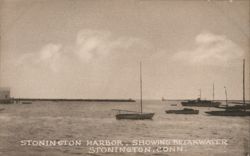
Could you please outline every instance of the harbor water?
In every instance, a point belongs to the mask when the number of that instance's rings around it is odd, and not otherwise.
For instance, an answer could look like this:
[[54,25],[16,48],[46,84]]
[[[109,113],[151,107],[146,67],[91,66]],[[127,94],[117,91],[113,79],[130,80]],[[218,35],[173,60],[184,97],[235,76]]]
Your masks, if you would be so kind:
[[[66,101],[48,102],[36,101],[31,104],[18,104],[0,105],[3,110],[0,113],[0,155],[7,156],[60,156],[79,155],[88,156],[115,156],[154,155],[158,156],[163,155],[173,156],[177,155],[208,156],[242,156],[247,155],[249,148],[250,129],[249,125],[250,117],[219,117],[206,115],[205,111],[214,110],[218,108],[211,108],[199,107],[200,112],[198,115],[166,114],[164,110],[175,109],[183,109],[179,101],[168,101],[144,100],[143,111],[156,113],[152,120],[116,120],[115,116],[116,112],[111,109],[124,109],[134,111],[140,111],[140,106],[139,102],[79,102]],[[227,145],[217,145],[213,144],[201,145],[183,145],[183,151],[166,150],[161,152],[152,151],[142,152],[117,152],[99,151],[91,152],[87,141],[113,140],[117,140],[130,146],[134,140],[172,140],[170,139],[189,140],[202,140],[223,139],[227,140]],[[80,144],[56,145],[47,146],[34,144],[28,145],[27,140],[41,140],[54,141],[52,140],[80,141]]]

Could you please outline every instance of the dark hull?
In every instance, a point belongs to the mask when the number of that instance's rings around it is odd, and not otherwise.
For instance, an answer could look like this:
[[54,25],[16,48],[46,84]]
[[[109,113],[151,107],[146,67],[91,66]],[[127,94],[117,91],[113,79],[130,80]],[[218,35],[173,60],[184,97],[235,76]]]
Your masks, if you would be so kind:
[[32,104],[32,102],[22,102],[22,104]]
[[246,111],[237,110],[233,110],[229,111],[225,110],[226,111],[213,111],[205,112],[205,113],[215,116],[250,116],[250,112]]
[[120,120],[121,119],[136,120],[147,120],[147,119],[151,120],[153,118],[154,114],[155,113],[141,113],[143,114],[139,113],[129,113],[125,114],[118,114],[116,115],[116,119]]
[[197,101],[199,102],[195,101],[191,102],[187,101],[189,102],[181,102],[182,106],[187,106],[191,107],[189,106],[193,107],[191,106],[196,107],[219,107],[220,103],[218,102],[207,102]]
[[216,108],[225,109],[230,109],[234,110],[245,109],[250,109],[250,105],[243,106],[241,105],[237,105],[233,106],[227,106],[229,107],[225,106],[218,107]]
[[171,104],[171,106],[177,106],[177,104]]
[[165,111],[167,114],[198,114],[199,112],[199,110],[169,110]]

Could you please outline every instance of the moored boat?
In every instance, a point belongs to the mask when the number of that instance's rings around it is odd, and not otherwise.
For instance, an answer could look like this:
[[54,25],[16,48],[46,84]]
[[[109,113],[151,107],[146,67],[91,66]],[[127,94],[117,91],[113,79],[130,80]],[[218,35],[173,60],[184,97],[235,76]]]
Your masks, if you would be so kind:
[[216,111],[212,111],[206,112],[205,113],[215,116],[250,116],[250,111],[247,111],[247,105],[245,101],[245,58],[243,61],[243,102],[242,104],[244,105],[236,106],[228,106],[227,97],[227,91],[225,86],[224,89],[225,87],[226,103],[225,110]]
[[142,76],[141,61],[140,64],[140,107],[141,105],[140,110],[140,112],[132,111],[122,110],[118,110],[118,114],[116,114],[116,119],[120,120],[122,119],[137,120],[141,120],[152,119],[154,115],[154,113],[147,113],[143,112],[143,111],[142,107],[143,109],[142,96]]
[[199,110],[195,110],[190,108],[185,108],[181,110],[166,110],[165,112],[168,114],[199,114]]
[[245,111],[240,109],[224,109],[226,110],[217,111],[213,111],[205,112],[205,113],[215,116],[250,116],[250,112],[249,111]]
[[213,85],[213,90],[212,94],[213,98],[212,100],[202,100],[201,97],[201,89],[199,89],[200,93],[199,98],[198,98],[195,100],[190,100],[181,102],[182,106],[186,106],[201,107],[220,107],[218,106],[222,103],[220,102],[218,102],[214,100],[215,93],[214,89],[215,91],[214,83]]
[[225,106],[215,107],[218,108],[223,109],[227,109],[227,108],[232,110],[236,109],[234,110],[245,109],[250,109],[250,104],[246,104],[248,105],[243,106],[245,105],[237,105],[229,106]]
[[120,120],[121,119],[126,119],[137,120],[141,120],[152,119],[154,115],[154,113],[143,113],[137,112],[139,113],[128,113],[118,114],[116,115],[116,119]]
[[30,101],[23,101],[22,104],[32,104],[32,102]]
[[190,100],[181,102],[182,106],[187,106],[191,107],[189,106],[193,107],[191,106],[196,107],[218,107],[221,103],[219,102],[207,100],[202,100],[199,98],[196,100]]

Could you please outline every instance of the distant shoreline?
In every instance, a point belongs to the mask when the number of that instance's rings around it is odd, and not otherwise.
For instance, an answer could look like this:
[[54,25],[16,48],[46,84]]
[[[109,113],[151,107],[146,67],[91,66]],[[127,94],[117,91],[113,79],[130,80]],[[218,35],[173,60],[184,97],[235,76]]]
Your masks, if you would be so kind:
[[[50,101],[59,102],[64,101],[83,102],[135,102],[139,99],[133,100],[135,99],[72,99],[54,98],[9,98],[11,99],[0,100],[0,103],[5,103],[5,101],[7,101],[6,103],[12,103],[13,101],[17,102],[34,101]],[[182,102],[180,101],[196,100],[194,99],[167,99],[163,101],[177,101]],[[143,101],[158,101],[160,99],[146,99]],[[228,100],[228,102],[242,102],[242,100]],[[217,99],[213,101],[220,101],[222,102],[226,100]],[[247,103],[250,102],[250,100],[246,100]]]
[[39,98],[14,98],[14,101],[78,101],[93,102],[136,102],[136,100],[130,99],[55,99]]

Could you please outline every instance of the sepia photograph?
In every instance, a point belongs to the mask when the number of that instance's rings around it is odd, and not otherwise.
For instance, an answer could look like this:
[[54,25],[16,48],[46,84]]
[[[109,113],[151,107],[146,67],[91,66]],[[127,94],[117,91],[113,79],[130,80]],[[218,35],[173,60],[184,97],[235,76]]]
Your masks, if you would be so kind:
[[0,156],[250,156],[250,0],[0,0]]

